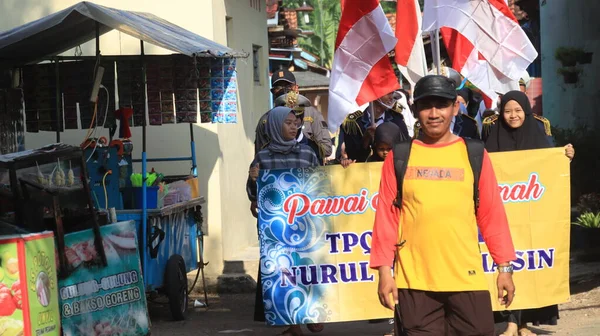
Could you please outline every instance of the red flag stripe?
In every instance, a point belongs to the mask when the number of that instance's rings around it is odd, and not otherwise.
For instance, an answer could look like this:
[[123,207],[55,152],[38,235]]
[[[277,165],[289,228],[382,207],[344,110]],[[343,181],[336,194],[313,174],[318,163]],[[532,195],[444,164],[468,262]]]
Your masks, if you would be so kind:
[[357,104],[360,105],[370,102],[400,88],[399,82],[392,69],[392,65],[389,57],[385,56],[374,65],[362,85],[359,93],[356,99]]
[[515,16],[513,12],[510,9],[504,0],[487,0],[490,4],[496,8],[505,16],[513,20],[513,21],[518,23],[518,21]]
[[363,17],[370,13],[379,6],[379,0],[344,0],[342,3],[343,8],[350,8],[353,10],[342,10],[342,14],[336,40],[335,47],[337,49],[347,34],[349,30],[353,27],[355,23]]
[[407,66],[410,57],[417,37],[419,33],[419,27],[416,18],[417,9],[416,9],[414,0],[397,0],[397,14],[395,34],[399,42],[396,46],[395,51],[395,55],[396,63],[403,66]]
[[489,109],[493,108],[493,103],[492,99],[487,96],[488,95],[482,94],[482,96],[485,106]]
[[452,63],[452,67],[456,70],[460,72],[466,63],[466,62],[474,47],[472,43],[461,34],[455,30],[451,28],[445,27],[440,28],[440,34],[445,45],[450,59]]

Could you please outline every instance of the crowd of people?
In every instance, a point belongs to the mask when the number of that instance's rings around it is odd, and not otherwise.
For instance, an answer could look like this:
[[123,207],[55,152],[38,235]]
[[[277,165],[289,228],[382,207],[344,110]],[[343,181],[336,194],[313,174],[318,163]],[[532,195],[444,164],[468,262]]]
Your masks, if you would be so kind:
[[[476,93],[466,88],[457,89],[460,85],[447,76],[429,75],[418,81],[412,93],[402,90],[391,92],[373,102],[365,109],[348,115],[336,138],[332,138],[322,115],[306,98],[299,94],[294,75],[286,70],[278,70],[272,76],[272,90],[275,107],[262,116],[256,128],[255,157],[250,166],[247,187],[253,216],[258,214],[256,180],[261,169],[299,168],[340,163],[344,168],[361,163],[383,161],[383,166],[371,248],[370,267],[379,271],[378,295],[380,303],[394,312],[394,335],[494,335],[494,324],[500,322],[508,323],[502,336],[533,336],[527,324],[557,324],[558,306],[522,310],[508,310],[516,291],[512,279],[512,261],[517,259],[503,204],[497,189],[497,182],[488,153],[554,147],[548,120],[533,113],[526,92],[527,84],[522,82],[521,91],[512,91],[502,95],[496,109],[486,109]],[[497,283],[499,304],[506,306],[506,311],[494,313],[482,267],[478,241],[479,231],[483,237],[499,272]],[[255,321],[265,321],[259,268],[256,294]],[[424,167],[434,167],[448,172],[436,177],[415,173]],[[302,335],[302,326],[292,325],[281,334],[291,336]],[[305,326],[313,333],[324,329],[323,324],[312,324]],[[564,154],[571,160],[574,156],[574,146],[566,145]]]

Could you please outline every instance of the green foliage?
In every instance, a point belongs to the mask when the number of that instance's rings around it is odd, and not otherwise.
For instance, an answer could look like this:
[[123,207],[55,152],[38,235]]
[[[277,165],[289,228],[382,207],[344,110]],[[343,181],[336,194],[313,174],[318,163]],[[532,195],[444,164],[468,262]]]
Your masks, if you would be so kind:
[[[315,34],[305,37],[298,38],[299,46],[322,59],[318,62],[325,67],[330,68],[333,60],[333,56],[335,49],[335,42],[341,16],[340,0],[307,0],[306,3],[315,9],[309,13],[309,24],[304,23],[303,13],[298,13],[298,24],[301,29],[311,31]],[[291,9],[301,7],[304,1],[300,0],[284,0],[284,6]]]
[[562,67],[557,69],[557,74],[562,75],[568,74],[575,73],[579,74],[582,73],[582,70],[578,68],[574,67]]
[[576,202],[581,195],[600,192],[600,176],[599,172],[600,166],[600,132],[596,131],[597,127],[590,127],[586,125],[580,125],[571,129],[567,129],[552,127],[552,132],[557,146],[563,146],[567,144],[572,144],[575,150],[575,156],[571,164],[571,191],[572,201]]
[[382,8],[386,14],[391,13],[395,13],[396,11],[396,5],[397,5],[396,1],[381,1],[380,4],[382,7]]
[[587,228],[600,228],[600,213],[597,213],[588,212],[581,214],[577,219],[577,221],[572,223],[572,224]]
[[[396,13],[396,11],[397,1],[380,1],[382,8],[386,14],[392,13]],[[419,0],[418,2],[421,10],[422,12],[424,4],[424,0]]]
[[584,52],[581,48],[565,47],[560,47],[555,50],[555,58],[566,66],[570,65],[574,65]]

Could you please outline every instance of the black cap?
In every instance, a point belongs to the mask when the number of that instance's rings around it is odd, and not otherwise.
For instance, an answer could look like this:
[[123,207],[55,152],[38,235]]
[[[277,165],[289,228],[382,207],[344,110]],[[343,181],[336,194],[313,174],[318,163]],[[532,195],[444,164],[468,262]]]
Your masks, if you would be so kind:
[[470,89],[465,87],[461,88],[463,89],[457,90],[457,94],[463,98],[467,104],[471,101],[472,95],[472,93]]
[[294,77],[293,73],[286,69],[281,69],[276,71],[272,74],[271,83],[272,86],[275,86],[275,83],[279,81],[285,81],[294,84],[296,83],[295,75]]
[[414,93],[414,103],[421,99],[432,96],[455,100],[457,97],[456,87],[454,81],[445,76],[437,75],[429,75],[422,78],[415,84]]

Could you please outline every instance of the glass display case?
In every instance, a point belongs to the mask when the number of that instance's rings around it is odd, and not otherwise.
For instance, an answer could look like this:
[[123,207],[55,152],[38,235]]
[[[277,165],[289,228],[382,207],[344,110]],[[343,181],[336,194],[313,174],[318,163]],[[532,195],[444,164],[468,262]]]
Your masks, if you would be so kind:
[[[106,214],[101,215],[95,210],[87,178],[86,166],[81,148],[64,144],[52,144],[37,149],[3,155],[0,155],[0,221],[10,224],[32,233],[48,230],[54,231],[56,239],[58,253],[61,266],[67,265],[64,252],[64,234],[92,228],[99,235],[99,223],[106,224]],[[105,261],[104,251],[100,238],[95,243],[103,261]],[[60,273],[67,274],[69,270],[61,268]]]

